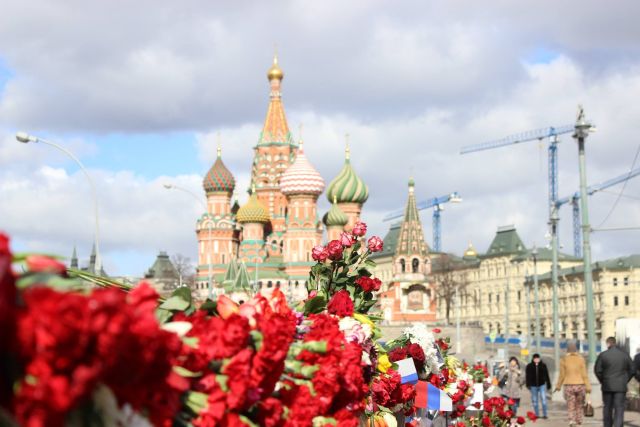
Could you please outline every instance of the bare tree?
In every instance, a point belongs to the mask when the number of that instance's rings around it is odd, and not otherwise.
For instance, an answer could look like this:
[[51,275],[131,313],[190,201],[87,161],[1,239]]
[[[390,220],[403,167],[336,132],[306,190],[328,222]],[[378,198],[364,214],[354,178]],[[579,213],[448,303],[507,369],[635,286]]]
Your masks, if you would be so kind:
[[450,324],[450,314],[454,303],[457,289],[459,298],[469,283],[467,279],[465,265],[464,261],[455,258],[448,254],[443,254],[432,261],[432,277],[436,286],[436,294],[439,300],[445,304],[445,311],[446,323]]
[[193,288],[195,281],[195,270],[190,258],[178,253],[171,256],[171,261],[177,272],[180,278],[181,283],[190,287]]

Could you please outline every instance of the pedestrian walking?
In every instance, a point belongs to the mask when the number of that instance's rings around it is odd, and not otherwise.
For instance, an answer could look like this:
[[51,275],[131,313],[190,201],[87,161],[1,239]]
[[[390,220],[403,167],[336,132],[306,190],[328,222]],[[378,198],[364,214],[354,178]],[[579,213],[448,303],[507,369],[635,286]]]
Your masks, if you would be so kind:
[[560,391],[563,386],[563,394],[567,403],[569,422],[569,426],[580,427],[582,424],[586,394],[591,392],[591,385],[589,381],[585,361],[583,357],[577,353],[577,345],[573,342],[569,342],[567,346],[567,354],[561,359],[560,366],[560,371],[555,391]]
[[604,427],[622,427],[624,420],[624,408],[628,382],[635,375],[633,363],[629,355],[616,346],[616,338],[610,337],[605,341],[608,349],[598,355],[594,368],[595,374],[601,384],[603,399],[603,417]]
[[540,355],[536,353],[532,356],[532,361],[525,367],[525,383],[527,388],[531,394],[532,404],[536,416],[540,417],[539,408],[539,402],[541,403],[542,409],[542,418],[547,419],[547,403],[546,392],[552,388],[547,366],[541,359]]
[[525,382],[524,374],[521,370],[519,360],[515,357],[511,357],[508,366],[501,365],[501,368],[498,376],[500,379],[498,384],[501,389],[502,396],[509,401],[514,416],[516,416],[521,397],[521,389]]

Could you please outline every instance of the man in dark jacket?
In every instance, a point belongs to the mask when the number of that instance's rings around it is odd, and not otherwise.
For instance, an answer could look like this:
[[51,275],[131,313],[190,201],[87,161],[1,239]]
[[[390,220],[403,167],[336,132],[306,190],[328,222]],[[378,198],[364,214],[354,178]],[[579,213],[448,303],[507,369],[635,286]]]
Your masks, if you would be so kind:
[[627,389],[627,384],[634,375],[634,370],[633,363],[629,355],[625,352],[616,347],[616,339],[610,336],[606,341],[608,349],[600,354],[596,361],[594,370],[596,376],[601,384],[603,399],[603,415],[604,427],[623,427],[625,399]]
[[636,348],[636,353],[633,360],[634,364],[635,373],[635,377],[638,382],[640,382],[640,347]]
[[546,390],[551,390],[551,382],[546,364],[541,359],[538,353],[534,354],[531,362],[526,366],[525,377],[525,383],[531,394],[532,403],[536,416],[539,416],[538,402],[540,401],[541,403],[543,414],[543,418],[547,419],[547,409]]

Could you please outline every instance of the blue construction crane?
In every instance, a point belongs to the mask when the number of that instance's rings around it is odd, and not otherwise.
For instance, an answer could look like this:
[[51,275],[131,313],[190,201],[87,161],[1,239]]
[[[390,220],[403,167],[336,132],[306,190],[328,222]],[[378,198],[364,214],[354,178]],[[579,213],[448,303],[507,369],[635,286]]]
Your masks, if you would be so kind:
[[[441,212],[445,208],[442,206],[446,203],[458,203],[462,202],[462,199],[456,191],[447,195],[433,198],[422,201],[416,204],[417,211],[420,211],[426,209],[433,208],[433,245],[432,247],[435,252],[440,252],[441,248]],[[383,218],[383,221],[389,221],[401,217],[405,214],[405,210],[401,209],[393,212],[387,215]]]
[[549,196],[550,216],[558,196],[558,172],[557,151],[558,135],[575,132],[575,124],[556,127],[548,127],[511,135],[501,139],[464,147],[461,149],[460,154],[464,154],[474,152],[487,150],[529,141],[540,140],[544,138],[549,138],[548,159],[549,173]]
[[[577,257],[582,257],[582,251],[580,211],[579,203],[580,195],[579,191],[574,193],[574,194],[557,200],[556,205],[558,209],[563,205],[570,202],[572,204],[573,218],[574,255]],[[591,195],[597,192],[624,182],[639,175],[640,175],[640,168],[637,168],[619,176],[608,180],[602,183],[587,187],[587,194]]]

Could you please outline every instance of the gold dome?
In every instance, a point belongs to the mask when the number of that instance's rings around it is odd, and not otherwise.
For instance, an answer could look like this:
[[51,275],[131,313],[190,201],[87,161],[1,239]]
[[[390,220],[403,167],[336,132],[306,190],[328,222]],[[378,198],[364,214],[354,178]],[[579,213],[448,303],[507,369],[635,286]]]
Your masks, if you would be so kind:
[[269,81],[274,80],[272,79],[282,80],[284,76],[284,74],[281,68],[279,67],[278,62],[277,56],[274,55],[273,64],[268,71],[267,76]]
[[269,213],[262,203],[258,200],[255,188],[253,188],[252,193],[247,203],[239,209],[236,215],[236,220],[240,223],[268,223],[270,219]]
[[471,243],[469,243],[469,245],[467,249],[464,253],[464,257],[469,258],[473,258],[478,256],[477,252]]

